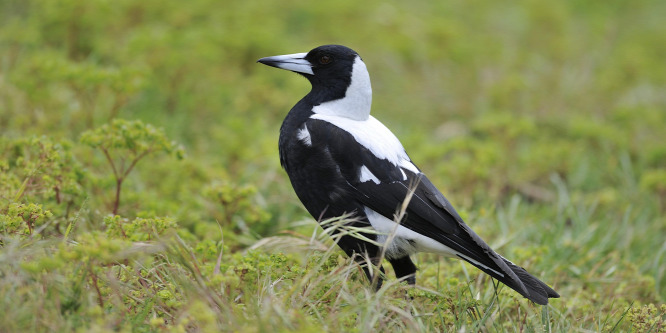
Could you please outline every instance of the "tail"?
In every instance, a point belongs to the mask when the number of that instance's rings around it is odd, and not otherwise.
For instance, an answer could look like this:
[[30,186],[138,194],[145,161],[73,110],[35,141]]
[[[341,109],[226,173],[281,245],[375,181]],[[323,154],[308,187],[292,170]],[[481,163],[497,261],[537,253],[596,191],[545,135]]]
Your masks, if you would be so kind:
[[519,293],[526,298],[540,305],[547,305],[549,298],[559,298],[560,296],[556,291],[540,280],[527,272],[525,269],[514,264],[510,261],[500,256],[499,256],[512,272],[514,274],[504,274],[497,271],[477,262],[468,260],[468,258],[460,257],[509,287]]
[[[527,291],[527,295],[516,289],[513,289],[520,293],[525,297],[540,305],[544,305],[548,304],[548,298],[560,298],[559,294],[545,283],[527,272],[525,269],[514,264],[508,260],[502,257],[504,261],[509,267],[518,277]],[[503,282],[499,279],[500,282]]]

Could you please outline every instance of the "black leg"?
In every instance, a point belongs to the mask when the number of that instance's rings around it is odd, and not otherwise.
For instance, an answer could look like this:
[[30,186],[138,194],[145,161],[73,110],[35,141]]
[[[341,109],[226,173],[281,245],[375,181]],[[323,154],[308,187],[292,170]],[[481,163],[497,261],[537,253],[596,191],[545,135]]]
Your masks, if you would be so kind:
[[389,259],[389,263],[390,262],[395,272],[397,278],[400,279],[406,277],[404,281],[407,281],[409,285],[415,285],[415,275],[417,268],[411,260],[409,256],[405,256],[405,257],[397,259]]
[[[362,268],[369,282],[371,283],[375,282],[375,286],[376,290],[379,290],[383,283],[383,276],[385,272],[378,259],[379,253],[379,247],[374,245],[349,236],[343,236],[338,241],[338,245],[348,256],[353,258]],[[375,272],[371,271],[375,268],[368,265],[378,266],[381,274],[373,280]],[[374,235],[369,235],[367,236],[371,237]]]
[[374,281],[372,277],[378,273],[370,271],[375,267],[368,267],[368,261],[364,255],[355,254],[355,260],[362,268],[369,282],[371,283],[375,282],[375,290],[379,290],[383,283],[383,277],[385,273],[383,266],[381,266],[376,258],[370,258],[370,264],[374,266],[379,266],[379,270],[380,272],[378,276],[377,275]]

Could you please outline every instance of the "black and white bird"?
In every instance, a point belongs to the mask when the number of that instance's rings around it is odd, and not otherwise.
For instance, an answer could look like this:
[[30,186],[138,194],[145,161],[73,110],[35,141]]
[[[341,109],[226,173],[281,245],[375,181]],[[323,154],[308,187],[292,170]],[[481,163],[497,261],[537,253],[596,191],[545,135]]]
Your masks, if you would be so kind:
[[[337,244],[348,256],[359,255],[382,268],[379,259],[382,250],[377,244],[383,246],[386,259],[391,263],[398,278],[403,278],[410,284],[415,284],[416,267],[409,256],[417,252],[430,252],[464,260],[538,304],[548,304],[548,298],[558,298],[559,294],[546,284],[495,252],[474,232],[467,226],[450,203],[410,159],[400,142],[392,132],[370,114],[372,98],[370,78],[365,64],[359,55],[351,49],[340,45],[323,45],[308,52],[260,58],[259,63],[299,73],[310,81],[313,89],[293,107],[284,120],[280,130],[279,147],[280,160],[289,177],[295,192],[310,214],[319,221],[350,214],[355,216],[354,225],[359,226],[371,226],[377,232],[364,235],[375,242],[369,242],[347,235],[341,237]],[[402,220],[396,225],[393,217],[406,199],[409,200]],[[372,281],[372,271],[364,266],[365,274]]]

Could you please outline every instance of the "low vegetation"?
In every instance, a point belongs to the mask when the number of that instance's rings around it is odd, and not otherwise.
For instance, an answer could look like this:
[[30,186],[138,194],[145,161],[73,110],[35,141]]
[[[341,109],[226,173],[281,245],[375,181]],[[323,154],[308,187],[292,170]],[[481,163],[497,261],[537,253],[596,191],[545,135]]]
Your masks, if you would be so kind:
[[[665,332],[666,326],[666,33],[663,23],[666,2],[653,0],[591,2],[569,1],[340,1],[299,3],[290,0],[272,4],[249,1],[0,0],[0,331],[263,332],[475,331],[542,332]],[[421,169],[440,187],[466,220],[497,251],[553,286],[563,296],[544,307],[534,305],[469,265],[428,254],[417,255],[417,288],[411,288],[390,277],[378,293],[372,291],[358,265],[344,255],[299,203],[277,159],[277,137],[282,117],[308,89],[308,81],[254,64],[259,57],[305,51],[325,43],[345,44],[359,51],[370,69],[374,91],[373,114],[394,130]]]

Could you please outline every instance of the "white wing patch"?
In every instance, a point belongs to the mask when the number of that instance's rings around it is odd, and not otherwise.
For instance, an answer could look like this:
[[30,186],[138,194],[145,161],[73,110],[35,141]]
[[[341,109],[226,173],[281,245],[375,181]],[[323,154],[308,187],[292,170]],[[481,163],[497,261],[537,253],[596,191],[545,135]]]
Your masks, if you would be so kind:
[[360,170],[360,174],[359,181],[362,182],[372,181],[377,184],[380,184],[380,180],[364,165],[363,165]]
[[311,136],[308,130],[306,125],[302,125],[304,126],[302,128],[298,130],[297,137],[298,139],[308,146],[311,146],[312,144],[311,140]]

